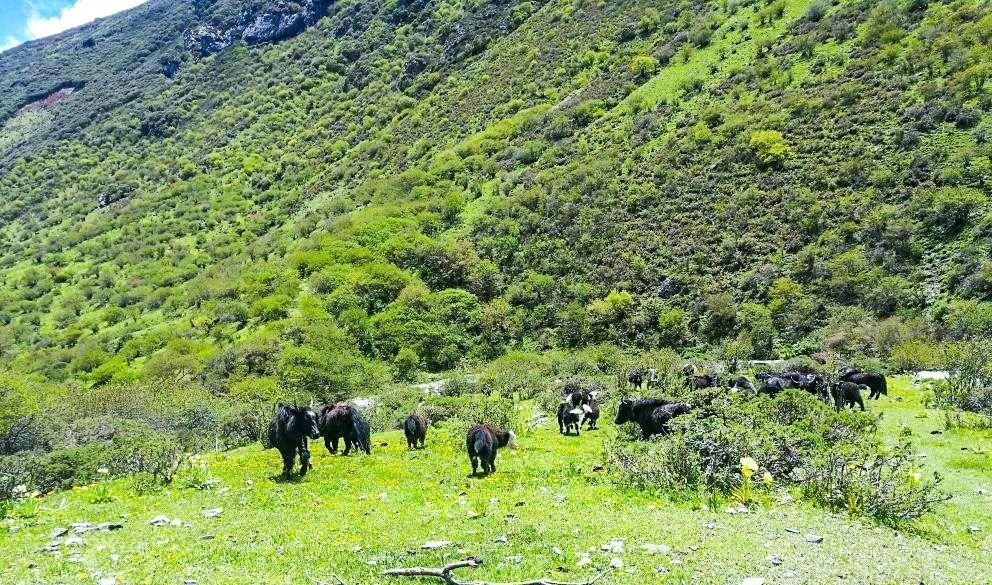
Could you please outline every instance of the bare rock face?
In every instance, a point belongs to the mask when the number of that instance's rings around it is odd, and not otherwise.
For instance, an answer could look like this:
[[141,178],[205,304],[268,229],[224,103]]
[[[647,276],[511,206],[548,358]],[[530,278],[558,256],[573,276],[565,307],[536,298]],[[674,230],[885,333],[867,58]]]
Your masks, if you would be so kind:
[[260,13],[244,32],[243,39],[249,44],[258,44],[274,42],[295,36],[304,30],[307,26],[305,18],[302,12],[286,12],[273,10]]
[[184,31],[184,45],[187,51],[199,57],[206,57],[220,52],[232,44],[232,39],[229,31],[224,31],[214,26],[205,24]]
[[202,24],[184,31],[184,44],[187,51],[199,57],[204,57],[218,53],[240,40],[252,45],[277,42],[297,36],[323,17],[331,3],[329,0],[305,0],[301,2],[289,2],[285,0],[276,0],[266,7],[259,10],[246,12],[234,23],[225,28],[211,24]]

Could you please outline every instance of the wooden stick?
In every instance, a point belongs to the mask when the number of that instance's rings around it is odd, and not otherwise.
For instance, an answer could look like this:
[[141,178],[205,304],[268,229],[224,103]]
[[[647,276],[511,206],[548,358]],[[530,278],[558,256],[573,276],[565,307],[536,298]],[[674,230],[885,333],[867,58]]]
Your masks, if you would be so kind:
[[383,572],[383,576],[408,577],[432,577],[440,579],[449,585],[592,585],[606,576],[610,571],[609,569],[588,580],[577,582],[568,582],[556,581],[544,578],[508,583],[499,583],[484,581],[461,581],[455,578],[451,573],[455,570],[463,568],[477,568],[483,564],[480,559],[471,558],[465,560],[454,562],[440,568],[420,567],[398,568],[389,569]]

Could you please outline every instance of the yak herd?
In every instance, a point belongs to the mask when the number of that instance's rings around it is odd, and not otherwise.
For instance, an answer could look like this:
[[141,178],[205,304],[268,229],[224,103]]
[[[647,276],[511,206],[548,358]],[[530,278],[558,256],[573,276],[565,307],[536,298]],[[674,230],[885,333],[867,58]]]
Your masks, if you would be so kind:
[[[325,446],[330,453],[337,453],[340,440],[344,440],[344,456],[355,450],[371,454],[370,426],[357,408],[347,404],[324,404],[318,413],[312,407],[280,404],[276,408],[268,430],[266,446],[278,449],[283,459],[283,478],[290,478],[297,455],[300,461],[300,477],[312,469],[308,441],[323,437]],[[722,380],[718,374],[697,375],[691,368],[683,372],[685,385],[690,389],[725,388],[732,392],[756,396],[774,396],[787,389],[799,389],[810,393],[839,410],[847,407],[865,409],[862,393],[868,392],[868,399],[877,399],[888,392],[884,374],[849,367],[841,370],[832,382],[818,372],[794,370],[756,374],[757,386],[745,376],[735,376]],[[675,418],[692,410],[694,406],[688,402],[658,398],[623,399],[618,406],[615,424],[637,423],[644,439],[670,432],[669,423]],[[596,391],[583,389],[573,381],[562,386],[562,399],[556,410],[560,434],[578,436],[584,424],[590,430],[596,429],[600,408]],[[497,451],[502,448],[517,448],[514,432],[483,424],[475,424],[466,433],[466,448],[474,477],[480,469],[485,476],[494,472]],[[428,425],[424,417],[414,412],[408,416],[402,425],[409,449],[424,448]],[[627,374],[627,382],[637,390],[650,390],[661,384],[657,372],[651,368],[638,368]]]

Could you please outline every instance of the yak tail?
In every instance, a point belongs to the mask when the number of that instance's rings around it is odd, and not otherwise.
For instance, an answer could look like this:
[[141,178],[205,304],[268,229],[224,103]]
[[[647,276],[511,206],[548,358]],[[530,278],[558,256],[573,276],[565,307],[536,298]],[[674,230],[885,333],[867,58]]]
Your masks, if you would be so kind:
[[370,428],[368,424],[358,411],[356,409],[352,409],[352,422],[360,449],[367,454],[370,454],[371,450],[370,435]]

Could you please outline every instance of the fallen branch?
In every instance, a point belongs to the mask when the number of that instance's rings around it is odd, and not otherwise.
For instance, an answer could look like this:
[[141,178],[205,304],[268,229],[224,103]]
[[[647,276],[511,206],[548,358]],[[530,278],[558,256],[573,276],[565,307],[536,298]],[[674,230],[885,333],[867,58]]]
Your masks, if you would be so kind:
[[484,581],[461,581],[452,576],[453,571],[463,568],[477,568],[484,563],[479,559],[471,558],[465,560],[454,562],[439,568],[420,567],[398,568],[389,569],[383,572],[383,576],[408,577],[432,577],[440,579],[449,585],[592,585],[606,576],[611,571],[609,569],[588,580],[577,582],[566,582],[550,580],[545,578],[508,583],[499,583]]

